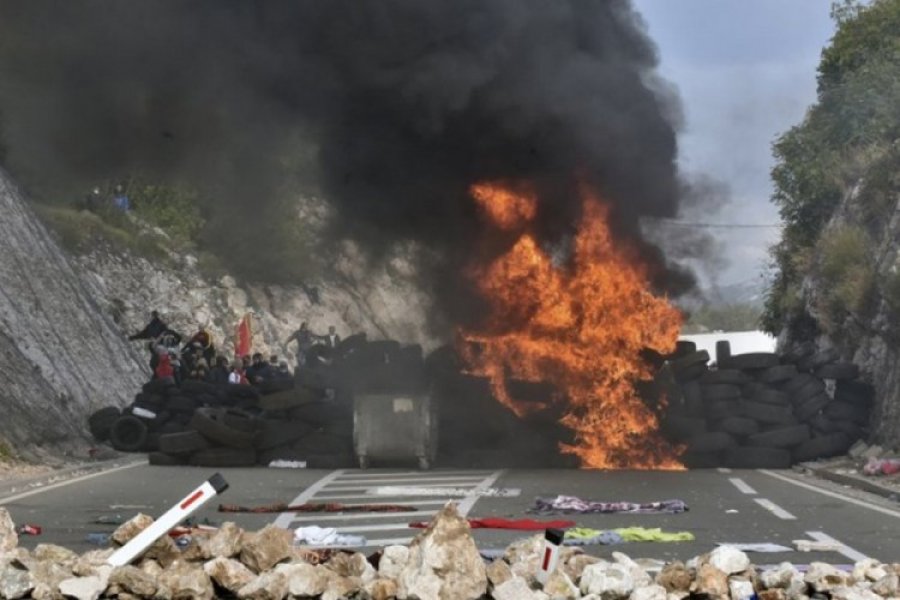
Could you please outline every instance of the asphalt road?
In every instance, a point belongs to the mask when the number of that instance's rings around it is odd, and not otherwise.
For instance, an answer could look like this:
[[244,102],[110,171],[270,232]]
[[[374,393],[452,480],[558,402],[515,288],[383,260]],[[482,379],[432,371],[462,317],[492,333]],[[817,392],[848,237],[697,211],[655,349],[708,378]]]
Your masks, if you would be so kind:
[[[407,527],[408,521],[427,520],[446,500],[439,496],[373,496],[372,489],[381,486],[448,486],[469,488],[508,488],[521,491],[513,497],[467,496],[459,506],[469,517],[560,518],[575,520],[579,526],[603,529],[638,526],[694,533],[695,541],[672,543],[636,542],[611,546],[589,546],[585,551],[604,557],[617,550],[636,558],[686,559],[713,548],[718,543],[774,543],[791,546],[793,540],[835,540],[841,545],[837,551],[800,553],[795,551],[752,555],[757,565],[789,561],[802,564],[817,560],[846,565],[866,556],[896,563],[900,557],[900,504],[791,472],[706,470],[683,472],[609,472],[562,470],[438,470],[423,472],[385,469],[332,471],[296,469],[220,469],[231,488],[198,511],[195,517],[217,523],[230,519],[246,529],[256,529],[270,523],[293,528],[304,525],[336,526],[341,532],[365,536],[370,546],[406,541],[417,532]],[[157,517],[211,475],[214,469],[186,467],[158,467],[141,464],[83,476],[24,491],[0,490],[0,504],[6,507],[17,524],[32,523],[44,528],[40,536],[20,536],[20,544],[29,548],[46,541],[81,551],[95,548],[85,540],[91,532],[111,532],[115,526],[94,523],[98,517],[130,517],[140,511]],[[675,498],[685,501],[691,510],[681,514],[645,515],[609,514],[539,517],[526,513],[536,497],[551,497],[561,494],[596,500],[643,502]],[[252,506],[278,502],[407,503],[415,509],[403,514],[277,514],[219,513],[218,502]],[[518,531],[477,529],[472,532],[480,548],[499,548],[530,533]]]

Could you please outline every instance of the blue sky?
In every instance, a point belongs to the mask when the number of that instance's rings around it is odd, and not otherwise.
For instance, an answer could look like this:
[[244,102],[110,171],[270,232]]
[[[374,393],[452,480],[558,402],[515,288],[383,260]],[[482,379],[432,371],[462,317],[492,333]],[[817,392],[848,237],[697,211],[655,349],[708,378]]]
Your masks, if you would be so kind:
[[[658,46],[662,75],[679,90],[686,122],[679,138],[681,167],[688,173],[703,173],[729,185],[729,201],[717,214],[687,215],[685,219],[732,223],[777,223],[777,211],[769,201],[771,190],[769,173],[772,166],[771,145],[778,135],[801,121],[808,106],[815,101],[815,77],[821,51],[834,33],[834,25],[829,16],[829,0],[634,0],[635,9],[644,17],[650,36]],[[758,276],[766,262],[766,248],[778,238],[778,229],[712,229],[723,242],[728,263],[717,275],[719,284],[727,284]]]

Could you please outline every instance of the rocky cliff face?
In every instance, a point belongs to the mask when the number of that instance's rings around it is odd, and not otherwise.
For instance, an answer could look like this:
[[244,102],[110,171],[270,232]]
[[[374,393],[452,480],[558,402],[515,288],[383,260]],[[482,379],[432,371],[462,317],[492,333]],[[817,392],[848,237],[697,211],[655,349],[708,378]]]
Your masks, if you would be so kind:
[[79,273],[25,203],[14,185],[4,172],[0,171],[0,329],[0,403],[4,412],[0,424],[0,444],[7,446],[2,451],[21,456],[40,456],[41,449],[58,454],[87,444],[85,419],[91,410],[107,404],[121,404],[141,384],[144,377],[139,364],[139,357],[123,339],[120,330],[85,286]]
[[409,260],[400,253],[382,267],[372,269],[349,245],[334,268],[331,280],[304,286],[274,286],[239,284],[230,275],[213,279],[203,275],[194,256],[172,252],[165,261],[152,261],[99,243],[85,255],[69,256],[32,212],[8,176],[0,170],[0,324],[0,400],[5,412],[0,422],[0,456],[8,451],[26,458],[40,458],[43,452],[56,455],[77,450],[81,453],[91,444],[85,425],[88,414],[105,405],[125,405],[149,376],[148,353],[142,342],[127,342],[127,335],[141,329],[155,308],[175,330],[190,336],[202,322],[210,331],[221,353],[232,358],[235,326],[247,312],[253,315],[253,351],[276,354],[293,364],[295,347],[285,348],[284,340],[306,320],[317,334],[334,325],[341,336],[364,331],[370,339],[395,339],[432,348],[438,343],[423,327],[430,304],[426,295],[417,290]]
[[[900,190],[885,192],[882,215],[888,218],[873,219],[871,209],[861,197],[866,183],[861,181],[841,201],[824,230],[823,240],[836,245],[838,240],[859,240],[861,260],[841,270],[836,278],[832,263],[853,253],[853,244],[845,241],[837,250],[819,252],[812,260],[812,266],[803,281],[801,295],[805,311],[815,323],[818,332],[816,343],[819,348],[834,348],[840,351],[842,357],[859,365],[864,379],[876,388],[876,403],[871,422],[871,436],[874,441],[892,446],[900,439],[900,300]],[[786,331],[779,340],[782,347],[789,347],[796,341]]]

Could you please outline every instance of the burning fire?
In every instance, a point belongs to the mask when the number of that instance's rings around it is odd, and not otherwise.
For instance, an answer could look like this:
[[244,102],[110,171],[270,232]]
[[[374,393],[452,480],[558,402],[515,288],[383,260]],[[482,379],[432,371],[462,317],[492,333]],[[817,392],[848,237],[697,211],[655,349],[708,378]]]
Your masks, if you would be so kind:
[[681,469],[676,450],[659,436],[657,417],[636,394],[635,383],[653,378],[651,369],[639,355],[645,347],[664,353],[673,351],[681,323],[681,315],[669,302],[650,293],[645,267],[630,248],[612,237],[608,225],[609,207],[585,193],[582,218],[575,238],[571,263],[559,267],[526,229],[537,213],[534,196],[520,196],[501,186],[478,184],[470,192],[496,227],[523,232],[511,249],[490,264],[473,267],[470,274],[491,310],[481,330],[461,332],[461,351],[471,373],[489,377],[496,398],[522,418],[542,407],[515,400],[507,389],[507,378],[550,383],[563,392],[565,405],[561,423],[573,431],[575,444],[561,444],[561,451],[577,455],[585,468]]

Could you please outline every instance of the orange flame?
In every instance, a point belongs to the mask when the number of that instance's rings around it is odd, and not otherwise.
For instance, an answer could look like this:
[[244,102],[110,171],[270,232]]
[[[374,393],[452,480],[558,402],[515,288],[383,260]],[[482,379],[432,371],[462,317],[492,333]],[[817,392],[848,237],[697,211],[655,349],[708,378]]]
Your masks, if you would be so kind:
[[530,194],[517,194],[502,187],[485,184],[476,184],[471,187],[471,194],[478,204],[488,215],[493,223],[504,230],[516,229],[533,219],[536,213],[537,202],[535,197]]
[[[561,444],[561,452],[577,455],[585,468],[681,469],[676,450],[659,436],[657,417],[636,394],[635,383],[653,378],[652,370],[639,355],[646,347],[662,353],[673,351],[681,324],[681,314],[665,300],[650,293],[646,269],[628,246],[613,238],[608,226],[609,208],[586,193],[583,203],[583,215],[574,243],[571,265],[558,267],[530,234],[524,232],[511,249],[488,265],[474,267],[470,273],[491,310],[481,331],[462,331],[461,352],[470,372],[489,378],[496,398],[522,418],[542,407],[514,400],[507,389],[508,376],[534,382],[548,382],[564,392],[566,405],[561,423],[573,431],[575,444]],[[496,225],[508,230],[510,207],[518,217],[517,225],[521,227],[537,213],[534,198],[518,198],[508,190],[481,183],[471,191]]]

